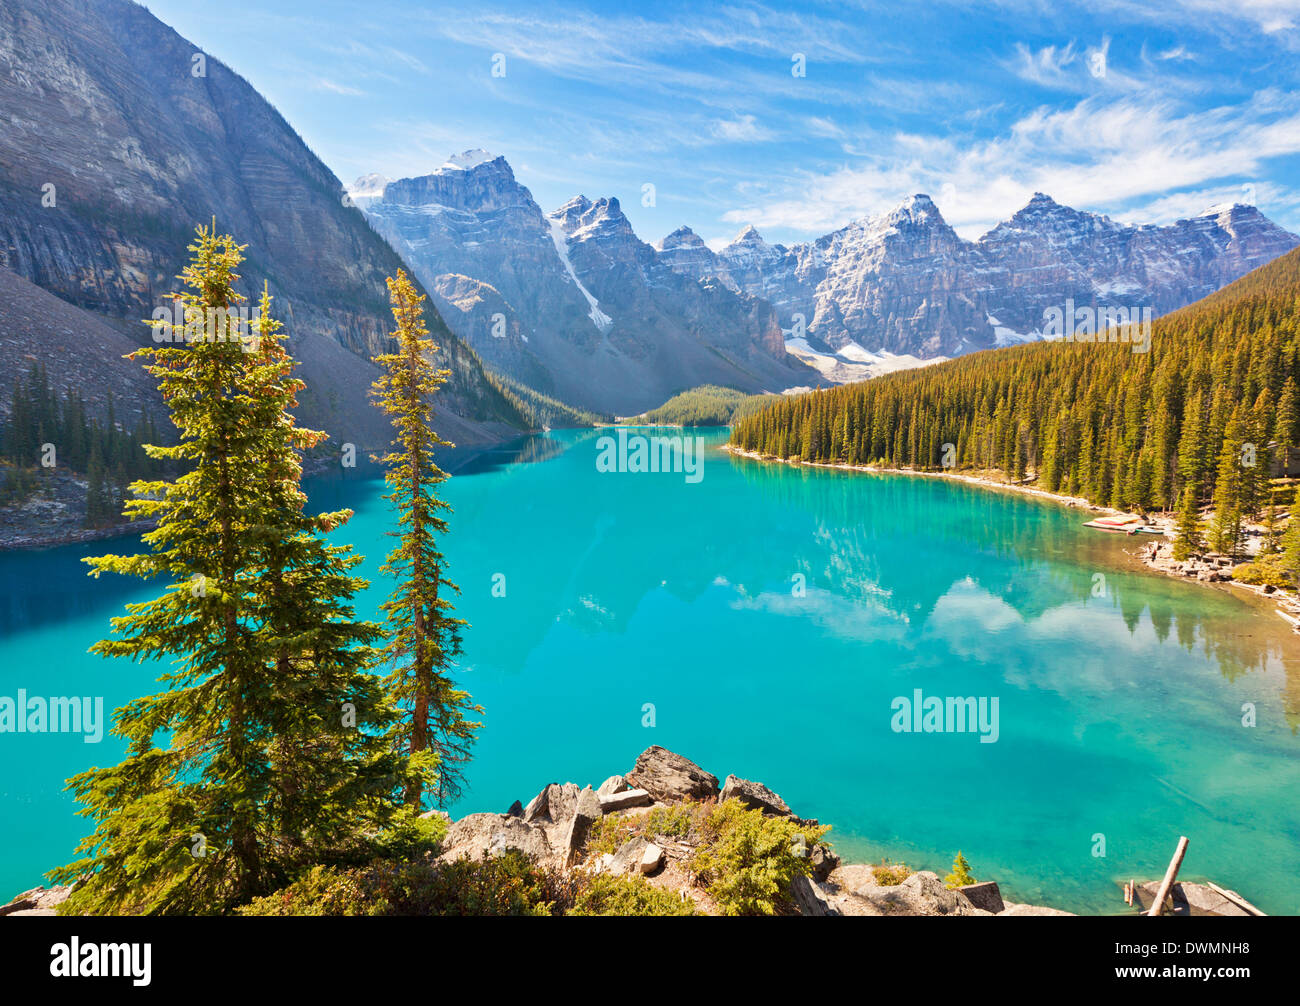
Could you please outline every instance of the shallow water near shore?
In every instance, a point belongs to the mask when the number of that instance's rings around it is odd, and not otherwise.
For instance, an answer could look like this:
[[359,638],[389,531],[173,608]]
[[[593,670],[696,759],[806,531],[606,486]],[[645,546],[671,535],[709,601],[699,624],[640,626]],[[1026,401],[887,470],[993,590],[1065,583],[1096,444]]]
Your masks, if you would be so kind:
[[[1300,646],[1286,624],[1266,607],[1224,590],[1183,583],[1133,568],[1123,536],[1090,533],[1079,510],[945,480],[768,465],[708,449],[698,484],[677,473],[601,473],[596,470],[598,430],[531,437],[463,464],[445,490],[455,509],[446,549],[468,629],[462,680],[485,709],[485,725],[468,772],[470,791],[452,813],[504,809],[554,780],[598,784],[657,742],[723,776],[730,772],[767,783],[800,814],[835,826],[830,837],[847,860],[898,859],[943,873],[960,848],[980,879],[997,879],[1007,898],[1084,912],[1122,912],[1119,882],[1160,877],[1181,833],[1192,839],[1181,876],[1232,887],[1269,913],[1300,913],[1300,878],[1292,867],[1300,832]],[[0,555],[0,695],[103,695],[106,711],[151,690],[160,667],[102,660],[85,653],[127,601],[151,597],[149,586],[119,578],[86,579],[80,556],[133,550],[127,540]],[[42,882],[43,871],[68,861],[85,826],[61,785],[75,771],[116,761],[123,747],[115,737],[91,745],[70,734],[0,734],[0,899]],[[378,576],[391,521],[381,481],[352,473],[309,483],[315,508],[354,507],[357,516],[335,538],[355,544],[373,581],[358,608],[372,614],[387,588]],[[997,742],[970,732],[896,732],[894,699],[922,696],[998,698]],[[1253,703],[1257,726],[1242,726],[1245,703]]]

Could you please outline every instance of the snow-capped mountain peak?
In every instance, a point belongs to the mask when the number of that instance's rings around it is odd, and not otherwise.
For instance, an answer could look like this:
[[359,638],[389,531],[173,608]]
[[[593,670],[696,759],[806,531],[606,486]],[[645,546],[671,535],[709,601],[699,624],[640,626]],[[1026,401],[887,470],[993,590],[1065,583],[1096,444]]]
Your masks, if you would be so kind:
[[449,157],[439,170],[463,170],[467,171],[498,159],[499,155],[495,155],[485,150],[476,148]]
[[[712,275],[705,283],[681,275],[636,235],[617,198],[575,196],[547,215],[502,158],[471,150],[428,175],[391,182],[366,212],[374,227],[391,242],[428,290],[441,317],[496,370],[559,400],[621,415],[634,414],[659,404],[684,387],[715,383],[750,390],[777,390],[815,380],[815,374],[785,352],[774,308],[729,286],[714,262],[697,263]],[[676,235],[686,253],[713,253],[688,229]]]

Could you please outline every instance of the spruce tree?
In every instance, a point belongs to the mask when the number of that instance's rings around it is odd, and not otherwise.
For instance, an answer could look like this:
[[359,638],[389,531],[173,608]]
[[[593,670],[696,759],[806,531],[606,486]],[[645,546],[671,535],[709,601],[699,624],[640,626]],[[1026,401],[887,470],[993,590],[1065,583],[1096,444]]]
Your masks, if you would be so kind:
[[1290,576],[1293,586],[1300,577],[1300,492],[1293,501],[1290,511],[1287,525],[1281,536],[1281,550],[1283,554],[1283,567]]
[[[169,661],[160,679],[167,689],[117,710],[114,732],[128,741],[127,757],[115,767],[90,769],[69,782],[96,827],[78,848],[86,857],[50,874],[57,881],[79,880],[64,910],[73,913],[220,913],[279,887],[315,859],[358,845],[388,819],[402,769],[383,738],[393,717],[372,677],[363,672],[379,627],[354,620],[349,599],[363,583],[347,572],[359,560],[345,547],[324,545],[317,534],[346,520],[346,512],[309,517],[304,512],[295,452],[317,435],[297,429],[288,411],[297,388],[263,299],[260,347],[241,329],[186,341],[180,325],[172,331],[175,340],[136,351],[158,383],[180,437],[176,446],[147,446],[148,456],[187,468],[175,481],[136,481],[126,515],[157,520],[143,555],[88,558],[94,577],[108,572],[154,578],[167,585],[155,599],[128,605],[126,615],[113,619],[114,636],[91,647],[98,655]],[[191,319],[239,305],[235,284],[242,248],[213,229],[199,227],[179,299]]]
[[1204,547],[1201,529],[1199,509],[1195,487],[1189,482],[1184,488],[1176,525],[1176,535],[1172,549],[1174,560],[1185,561],[1193,554],[1201,551]]
[[977,882],[971,871],[970,865],[960,850],[959,850],[954,859],[952,866],[952,871],[945,879],[945,886],[950,889],[971,885]]
[[1209,534],[1210,545],[1217,551],[1235,558],[1240,548],[1243,529],[1241,452],[1242,448],[1241,423],[1235,416],[1228,424],[1220,452],[1213,501],[1214,513]]
[[394,738],[399,751],[410,758],[413,776],[404,791],[408,806],[422,807],[426,798],[440,807],[455,799],[463,787],[463,768],[480,724],[469,717],[482,711],[450,676],[461,649],[465,621],[455,616],[451,596],[460,590],[446,575],[446,561],[438,540],[449,531],[445,517],[452,509],[436,492],[448,476],[435,464],[435,450],[450,446],[433,429],[433,399],[450,372],[437,369],[430,359],[436,350],[422,316],[424,296],[418,295],[403,270],[388,280],[397,351],[374,358],[384,372],[372,387],[380,408],[390,416],[396,435],[387,454],[374,460],[386,467],[387,497],[398,512],[397,547],[390,552],[382,571],[396,577],[396,585],[381,608],[387,618],[388,644],[382,655],[391,668],[385,682],[403,714]]

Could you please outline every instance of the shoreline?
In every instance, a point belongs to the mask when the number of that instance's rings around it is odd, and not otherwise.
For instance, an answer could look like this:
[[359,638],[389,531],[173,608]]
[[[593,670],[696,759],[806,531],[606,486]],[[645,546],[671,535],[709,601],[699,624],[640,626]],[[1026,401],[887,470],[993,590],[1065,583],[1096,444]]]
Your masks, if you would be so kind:
[[[1123,548],[1123,553],[1152,572],[1177,580],[1212,587],[1235,587],[1273,605],[1275,613],[1285,620],[1300,634],[1300,597],[1289,595],[1280,590],[1266,591],[1263,585],[1241,583],[1230,575],[1238,564],[1222,567],[1228,576],[1219,575],[1213,580],[1197,575],[1200,570],[1185,572],[1188,562],[1174,561],[1171,548],[1174,532],[1173,514],[1161,512],[1145,518],[1147,525],[1161,527],[1163,534],[1138,549]],[[719,449],[729,454],[750,460],[793,466],[888,475],[899,475],[954,480],[986,489],[1007,491],[1068,507],[1105,515],[1122,515],[1129,512],[1093,503],[1083,498],[1055,493],[1025,484],[1005,482],[978,475],[893,468],[883,466],[838,464],[778,458],[724,444]],[[1149,554],[1152,543],[1161,545],[1161,554],[1153,557]]]
[[1124,511],[1094,503],[1084,498],[1054,493],[1023,483],[1005,482],[982,476],[952,472],[940,472],[869,465],[855,465],[785,459],[743,450],[727,443],[719,447],[722,451],[751,460],[789,465],[793,467],[804,467],[881,474],[936,478],[963,482],[989,489],[1005,490],[1078,509],[1083,509],[1106,515],[1122,515]]

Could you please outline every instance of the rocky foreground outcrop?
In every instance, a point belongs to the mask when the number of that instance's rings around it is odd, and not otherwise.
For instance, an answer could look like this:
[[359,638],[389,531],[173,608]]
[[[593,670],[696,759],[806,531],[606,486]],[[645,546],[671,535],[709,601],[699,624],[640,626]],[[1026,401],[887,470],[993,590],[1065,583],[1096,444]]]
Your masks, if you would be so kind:
[[24,892],[7,904],[0,907],[0,916],[53,916],[57,914],[57,906],[67,899],[71,892],[71,886],[56,886],[52,888],[38,887]]
[[[615,813],[631,833],[638,820],[657,811],[681,811],[731,799],[740,800],[748,809],[814,826],[817,821],[798,818],[782,798],[764,784],[729,774],[721,786],[717,777],[682,756],[657,745],[644,750],[627,774],[610,776],[595,789],[570,782],[548,784],[526,804],[516,800],[505,813],[473,813],[449,822],[438,859],[443,862],[494,857],[516,849],[546,868],[643,877],[653,885],[695,901],[701,911],[714,915],[718,910],[691,871],[691,861],[699,849],[699,839],[689,832],[671,836],[632,834],[610,853],[588,843],[602,818]],[[800,852],[810,860],[809,876],[796,876],[791,894],[799,913],[808,916],[1000,916],[1072,914],[1049,908],[1004,902],[996,883],[988,881],[950,890],[934,872],[842,863],[829,847],[819,842]],[[2,915],[53,915],[71,891],[69,887],[31,889],[0,909]],[[424,817],[448,817],[442,811],[429,811]]]
[[[653,884],[690,894],[707,910],[709,901],[692,882],[688,862],[697,849],[689,837],[661,844],[638,835],[628,839],[613,853],[589,854],[583,847],[598,819],[614,812],[634,821],[658,808],[677,807],[691,802],[739,800],[751,809],[812,824],[797,817],[781,797],[762,783],[729,774],[721,786],[717,777],[686,758],[657,745],[644,750],[628,773],[609,777],[596,790],[570,782],[547,785],[525,805],[518,801],[505,813],[474,813],[450,823],[439,859],[479,858],[517,849],[544,865],[603,873],[642,875]],[[872,865],[844,864],[825,845],[817,844],[806,851],[812,862],[811,877],[797,877],[792,894],[801,914],[812,916],[955,916],[1070,915],[1057,909],[1003,902],[997,883],[987,882],[950,890],[936,874],[926,871],[912,873],[899,883],[883,883]]]

